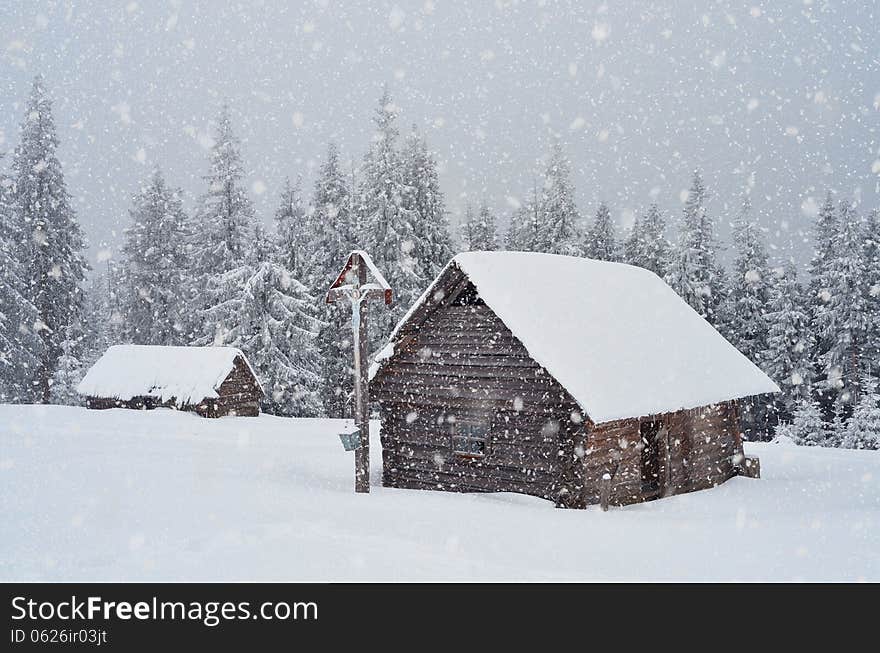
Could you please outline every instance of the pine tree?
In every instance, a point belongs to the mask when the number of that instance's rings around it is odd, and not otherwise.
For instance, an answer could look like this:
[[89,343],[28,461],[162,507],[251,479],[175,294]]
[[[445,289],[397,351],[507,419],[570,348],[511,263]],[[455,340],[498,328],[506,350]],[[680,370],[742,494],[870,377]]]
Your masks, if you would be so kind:
[[845,448],[875,450],[880,449],[880,395],[878,395],[876,382],[873,378],[865,376],[861,382],[862,390],[861,396],[855,407],[851,416],[847,422],[842,439],[841,446]]
[[269,413],[305,417],[321,415],[319,355],[315,338],[321,322],[314,317],[315,301],[304,285],[293,277],[279,262],[279,255],[260,227],[255,227],[252,251],[241,265],[210,280],[208,288],[213,300],[205,312],[206,323],[213,327],[214,341],[198,343],[237,347],[244,352],[264,388],[264,409]]
[[823,287],[822,292],[828,294],[827,301],[823,301],[823,320],[819,324],[825,328],[817,334],[827,348],[822,354],[820,360],[824,374],[819,384],[820,388],[846,405],[854,404],[859,398],[859,382],[862,374],[868,371],[872,362],[865,357],[868,348],[866,340],[869,329],[866,299],[867,280],[865,276],[866,271],[863,258],[865,235],[863,222],[848,202],[842,202],[839,207],[837,232],[832,237],[833,260],[827,267],[827,287]]
[[[746,196],[739,215],[733,225],[733,241],[735,252],[732,276],[730,280],[722,313],[716,318],[719,329],[735,347],[754,363],[766,371],[769,362],[766,358],[768,345],[767,340],[768,321],[767,314],[770,295],[771,276],[768,265],[768,257],[762,233],[752,218],[750,201]],[[776,403],[772,397],[765,395],[743,399],[743,432],[749,440],[762,439],[770,432],[770,426],[776,416]]]
[[665,236],[666,226],[666,221],[656,204],[651,204],[644,216],[637,217],[633,225],[632,231],[624,246],[624,258],[627,263],[650,270],[662,278],[667,274],[671,245]]
[[832,417],[830,425],[826,427],[826,439],[822,446],[831,447],[841,447],[846,434],[847,416],[846,418],[847,408],[839,398],[832,403]]
[[[354,210],[350,186],[341,168],[338,151],[335,145],[329,144],[325,163],[321,167],[315,184],[312,202],[314,212],[307,223],[308,229],[306,251],[316,253],[308,267],[310,271],[303,279],[313,296],[322,298],[351,250],[361,248],[358,238],[357,217]],[[321,392],[324,414],[333,417],[348,417],[349,399],[352,389],[350,318],[348,307],[341,303],[328,304],[321,301],[319,311],[322,321],[317,333],[317,345],[320,357]]]
[[541,203],[535,183],[531,197],[526,203],[519,206],[513,213],[505,239],[505,248],[511,251],[542,251],[543,243],[543,225],[544,221]]
[[[220,297],[225,297],[235,273],[245,266],[254,230],[254,210],[243,184],[244,171],[238,138],[233,134],[228,108],[224,105],[220,115],[216,136],[212,147],[210,171],[206,179],[210,190],[200,199],[192,236],[194,260],[190,275],[190,291],[188,295],[192,319],[185,330],[196,341],[203,342],[215,339],[218,322],[211,320],[201,324],[201,318],[217,313],[208,311]],[[224,322],[223,328],[231,326]]]
[[495,219],[485,202],[481,202],[479,212],[475,213],[470,203],[466,206],[464,222],[462,226],[462,232],[464,247],[464,251],[491,251],[497,249],[496,224]]
[[315,266],[324,267],[326,258],[332,258],[338,248],[328,248],[327,243],[319,241],[319,236],[314,232],[315,226],[321,224],[329,211],[334,211],[334,219],[336,209],[323,204],[317,205],[314,212],[310,215],[302,199],[300,178],[293,184],[286,178],[279,204],[274,215],[278,261],[297,279],[307,283],[316,275]]
[[767,348],[764,357],[766,373],[780,386],[781,393],[776,402],[781,419],[790,419],[796,405],[810,396],[812,370],[810,360],[814,345],[803,291],[797,279],[797,270],[794,261],[790,261],[776,272],[776,278],[770,289],[770,299],[766,316],[767,330]]
[[38,361],[33,380],[34,398],[43,403],[51,401],[51,383],[61,357],[66,330],[78,320],[82,309],[83,294],[81,286],[88,268],[82,254],[85,244],[68,195],[60,162],[56,154],[58,144],[49,96],[39,75],[34,81],[13,163],[15,174],[15,199],[21,219],[21,232],[30,236],[20,244],[30,273],[26,297],[36,310],[35,330],[38,334],[38,347],[31,353]]
[[429,150],[426,140],[413,128],[404,153],[404,183],[408,191],[405,204],[415,217],[414,231],[417,237],[416,241],[415,256],[419,270],[418,275],[424,280],[429,282],[438,276],[454,254],[444,198],[440,186],[436,161]]
[[795,408],[790,432],[792,438],[796,444],[804,446],[820,446],[826,443],[827,436],[820,407],[813,399],[801,399]]
[[111,345],[120,343],[123,320],[121,313],[116,315],[115,324],[111,308],[114,294],[111,290],[111,274],[108,266],[107,270],[100,274],[96,273],[92,275],[85,294],[82,323],[83,331],[80,347],[80,356],[83,372],[87,371]]
[[[125,301],[124,294],[127,287],[124,267],[112,260],[108,260],[106,270],[106,289],[105,304],[101,307],[103,312],[107,317],[106,325],[103,331],[103,337],[109,345],[124,343],[125,321]],[[191,315],[190,320],[196,317],[200,320],[200,316]],[[182,289],[183,294],[187,292],[187,288]],[[106,347],[98,353],[103,354]]]
[[864,359],[868,361],[874,361],[873,366],[869,371],[875,379],[880,378],[880,211],[874,209],[868,216],[865,226],[864,250],[863,254],[864,276],[863,290],[867,322],[866,326]]
[[353,390],[351,307],[343,301],[325,305],[322,322],[317,335],[317,344],[320,354],[320,372],[322,384],[322,400],[325,416],[337,418],[352,417],[351,399]]
[[719,324],[722,320],[720,308],[726,292],[726,281],[725,276],[717,261],[717,245],[712,221],[705,210],[706,190],[699,172],[695,172],[684,210],[678,241],[673,249],[670,265],[666,277],[667,283],[699,314],[713,324]]
[[759,228],[751,219],[751,205],[746,197],[739,217],[733,224],[733,242],[735,256],[724,330],[728,340],[753,362],[763,368],[765,363],[764,357],[767,349],[767,320],[766,313],[769,300],[770,276],[768,266],[768,257],[764,240]]
[[310,246],[319,258],[313,262],[311,274],[307,275],[304,282],[312,284],[311,289],[313,293],[323,294],[334,279],[347,255],[354,249],[361,249],[357,225],[357,217],[354,210],[350,187],[340,163],[338,150],[335,145],[329,144],[326,159],[320,169],[318,178],[315,183],[312,202],[314,211],[308,223],[310,235]]
[[27,401],[32,395],[29,384],[37,363],[35,356],[39,343],[33,329],[36,319],[36,309],[28,298],[28,281],[27,262],[21,255],[28,250],[22,246],[27,237],[21,233],[18,208],[15,202],[12,180],[4,174],[0,174],[0,402],[9,403]]
[[78,338],[74,329],[68,329],[62,344],[62,354],[58,360],[51,387],[51,401],[55,404],[77,406],[82,404],[81,397],[77,394],[76,388],[85,372],[78,353],[79,347]]
[[575,204],[573,184],[571,180],[571,167],[561,144],[557,141],[553,143],[550,158],[545,175],[540,214],[542,225],[537,251],[574,256],[583,256],[583,236],[580,215]]
[[133,198],[133,207],[130,212],[132,224],[125,232],[126,241],[124,245],[125,273],[124,340],[137,344],[170,345],[186,344],[189,339],[184,333],[189,307],[180,289],[185,287],[188,279],[188,219],[184,211],[179,190],[168,187],[160,171],[156,169],[149,181]]
[[[838,217],[830,191],[817,215],[813,231],[814,251],[809,266],[809,276],[808,289],[810,324],[811,331],[814,335],[815,347],[811,357],[814,363],[814,375],[820,379],[825,373],[821,362],[831,346],[832,318],[830,307],[832,280],[831,267],[836,256],[834,249],[835,236],[838,230]],[[817,383],[817,390],[822,394],[827,394],[825,400],[826,406],[833,398],[834,392],[823,392],[826,388]]]
[[224,271],[243,261],[248,252],[253,228],[254,211],[243,184],[244,170],[240,150],[240,140],[233,134],[228,107],[224,105],[221,111],[211,152],[209,173],[205,178],[209,189],[200,199],[196,217],[198,232],[192,235],[200,245],[196,267],[204,276]]
[[390,310],[372,311],[370,319],[370,328],[373,334],[372,342],[383,341],[408,308],[413,304],[429,281],[421,275],[417,257],[417,235],[413,229],[419,216],[407,204],[410,189],[406,186],[403,160],[397,149],[398,130],[396,123],[396,108],[386,88],[373,118],[378,132],[364,162],[359,200],[361,219],[368,246],[367,251],[395,291],[395,301]]
[[608,206],[602,201],[598,208],[593,222],[587,230],[584,252],[585,256],[592,259],[607,261],[618,261],[617,244],[615,238],[614,223]]

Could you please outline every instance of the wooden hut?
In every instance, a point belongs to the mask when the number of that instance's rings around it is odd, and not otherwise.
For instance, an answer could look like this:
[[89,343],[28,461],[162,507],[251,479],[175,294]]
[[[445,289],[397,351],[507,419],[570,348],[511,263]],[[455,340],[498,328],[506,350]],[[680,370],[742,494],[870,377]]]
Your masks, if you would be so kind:
[[229,415],[258,416],[263,390],[253,370],[240,350],[229,347],[194,347],[127,345],[116,345],[110,347],[92,367],[77,387],[78,393],[85,397],[88,409],[105,409],[119,407],[137,409],[149,409],[164,407],[193,411],[204,417],[219,417]]
[[778,387],[653,273],[628,265],[546,254],[509,252],[474,252],[457,255],[409,311],[377,356],[371,370],[371,392],[380,407],[384,486],[455,491],[511,491],[547,498],[561,507],[581,508],[599,502],[603,490],[614,504],[627,504],[715,486],[737,474],[758,475],[757,460],[743,457],[737,399],[778,391]]

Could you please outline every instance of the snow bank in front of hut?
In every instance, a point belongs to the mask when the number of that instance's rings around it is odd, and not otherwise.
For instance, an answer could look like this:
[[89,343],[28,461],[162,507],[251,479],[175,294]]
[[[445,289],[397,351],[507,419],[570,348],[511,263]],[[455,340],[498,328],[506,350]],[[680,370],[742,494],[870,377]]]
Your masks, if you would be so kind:
[[670,287],[652,272],[633,266],[558,255],[515,252],[470,252],[457,255],[452,261],[464,271],[477,288],[479,295],[526,347],[532,357],[547,370],[568,390],[595,423],[667,412],[780,390],[769,378],[694,311]]
[[0,581],[177,581],[266,580],[270,581],[533,580],[880,580],[880,452],[745,443],[746,453],[761,456],[762,480],[735,478],[714,489],[611,510],[558,510],[551,502],[513,494],[462,494],[381,488],[381,448],[376,427],[372,433],[372,494],[354,495],[352,454],[344,452],[337,436],[344,420],[260,418],[206,420],[178,411],[87,410],[73,407],[0,405],[0,510],[5,528],[0,543]]
[[163,402],[175,399],[179,405],[195,403],[207,398],[218,397],[216,390],[233,369],[235,357],[240,356],[245,360],[241,350],[231,347],[194,347],[127,345],[115,345],[110,347],[92,367],[78,385],[77,390],[80,395],[121,399],[126,401],[138,396],[152,396]]

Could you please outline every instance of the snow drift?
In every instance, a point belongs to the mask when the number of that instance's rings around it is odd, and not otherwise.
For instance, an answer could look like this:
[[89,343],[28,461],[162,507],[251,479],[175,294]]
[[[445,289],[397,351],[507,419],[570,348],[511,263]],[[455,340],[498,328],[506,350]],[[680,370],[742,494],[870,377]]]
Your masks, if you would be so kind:
[[874,452],[745,443],[746,453],[761,456],[763,479],[736,477],[718,488],[603,512],[597,506],[584,511],[559,510],[545,500],[513,494],[460,494],[380,487],[381,450],[375,427],[372,440],[373,486],[370,495],[354,494],[352,457],[339,444],[340,420],[260,418],[205,420],[180,411],[89,410],[74,407],[0,405],[0,581],[239,581],[564,580],[880,580],[880,454]]

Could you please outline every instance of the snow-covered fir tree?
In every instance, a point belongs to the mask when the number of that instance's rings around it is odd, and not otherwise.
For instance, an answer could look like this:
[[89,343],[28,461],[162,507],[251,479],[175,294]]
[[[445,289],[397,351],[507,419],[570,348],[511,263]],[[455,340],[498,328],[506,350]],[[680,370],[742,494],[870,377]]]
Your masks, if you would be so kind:
[[36,310],[35,329],[38,335],[37,351],[30,352],[38,361],[32,382],[35,400],[44,403],[51,402],[51,383],[61,357],[66,330],[79,320],[83,299],[82,284],[88,267],[82,255],[85,244],[70,201],[57,152],[58,144],[50,100],[42,79],[39,75],[34,81],[21,129],[20,141],[13,160],[15,198],[22,233],[28,236],[20,245],[29,274],[26,297]]
[[444,197],[439,185],[439,176],[435,159],[428,148],[426,139],[414,129],[408,138],[404,153],[404,183],[408,191],[406,198],[407,207],[415,217],[414,231],[417,237],[415,252],[420,277],[429,282],[439,274],[454,254]]
[[215,337],[212,342],[199,343],[237,347],[244,352],[264,388],[264,410],[269,413],[304,417],[321,415],[322,411],[320,392],[320,364],[316,336],[321,322],[314,317],[316,301],[303,284],[294,278],[279,262],[278,255],[261,226],[256,226],[253,238],[253,248],[241,265],[210,280],[209,289],[213,300],[206,312],[206,323],[213,325]]
[[796,444],[804,446],[821,446],[827,442],[826,426],[822,419],[822,412],[817,402],[807,397],[798,401],[794,412],[790,431],[790,435]]
[[491,251],[497,249],[496,223],[495,218],[485,202],[481,202],[479,210],[475,212],[470,204],[466,205],[465,215],[462,227],[462,235],[464,251]]
[[53,378],[51,388],[51,401],[56,404],[77,406],[82,404],[82,400],[75,389],[86,371],[80,359],[79,353],[82,336],[78,333],[79,329],[68,328],[62,343],[62,354],[59,358]]
[[552,144],[550,156],[545,175],[541,201],[540,217],[542,222],[542,232],[539,236],[538,251],[565,255],[578,256],[583,255],[583,240],[582,221],[574,199],[574,189],[571,177],[571,166],[561,143],[557,141]]
[[614,224],[609,208],[605,203],[601,201],[593,220],[586,232],[584,251],[584,255],[589,258],[605,261],[617,261],[619,257]]
[[635,219],[631,232],[624,245],[624,258],[626,263],[650,270],[662,278],[667,274],[671,245],[666,236],[666,221],[657,205],[651,203],[646,214]]
[[307,283],[315,273],[315,265],[324,266],[325,248],[333,252],[334,248],[319,240],[320,236],[315,233],[315,226],[325,220],[328,207],[322,204],[310,216],[308,208],[303,201],[300,178],[293,183],[287,178],[282,189],[279,205],[274,214],[275,230],[275,246],[277,251],[278,262],[282,265],[297,279]]
[[505,246],[508,251],[541,251],[543,244],[543,213],[536,182],[526,203],[521,203],[513,212],[505,238]]
[[322,317],[323,321],[318,330],[317,337],[317,344],[320,355],[321,397],[325,416],[339,418],[351,417],[352,413],[351,401],[353,390],[351,307],[344,301],[324,305]]
[[303,282],[312,284],[311,291],[320,295],[325,292],[334,279],[347,255],[353,250],[361,247],[350,184],[343,170],[337,146],[329,144],[325,161],[321,166],[315,184],[312,199],[312,212],[308,224],[309,240],[315,259],[311,266],[311,273]]
[[4,174],[0,174],[0,402],[7,403],[27,401],[33,396],[29,385],[37,363],[36,353],[39,345],[33,326],[36,321],[36,309],[28,298],[29,292],[29,279],[26,259],[21,255],[29,250],[22,246],[27,238],[22,232],[13,189],[13,180]]
[[723,329],[727,339],[752,361],[763,368],[767,349],[767,317],[770,283],[768,256],[763,234],[752,218],[750,200],[745,198],[740,214],[733,224],[732,237],[735,254]]
[[828,296],[822,298],[824,319],[817,325],[824,328],[816,334],[826,346],[819,359],[822,366],[823,376],[818,383],[818,387],[845,405],[851,405],[858,401],[861,376],[877,363],[866,358],[867,348],[868,321],[864,250],[865,233],[863,221],[849,202],[840,202],[836,232],[832,237],[833,259],[826,268],[827,279],[821,291]]
[[677,242],[672,251],[666,281],[691,307],[712,324],[720,324],[721,314],[720,308],[725,297],[726,281],[724,273],[717,260],[718,245],[714,233],[714,225],[706,210],[707,193],[699,172],[695,172],[685,205]]
[[156,169],[148,181],[134,197],[130,215],[132,222],[125,232],[125,243],[123,247],[125,275],[123,339],[134,344],[171,345],[185,344],[190,340],[184,332],[190,309],[186,295],[180,292],[188,283],[189,257],[189,224],[181,200],[181,191],[167,185],[160,170]]
[[[832,281],[831,266],[835,256],[834,247],[838,226],[838,217],[830,191],[817,215],[813,231],[814,250],[809,264],[808,301],[811,331],[814,336],[814,351],[810,354],[814,365],[814,374],[818,377],[825,376],[821,361],[831,347],[832,319],[830,304]],[[826,404],[833,399],[833,393],[827,393]],[[819,391],[823,392],[825,388],[820,386]]]
[[251,248],[254,229],[254,210],[243,182],[244,172],[239,139],[233,134],[228,107],[224,106],[221,111],[213,146],[211,150],[210,171],[206,178],[209,191],[201,198],[195,218],[192,238],[194,259],[190,279],[190,297],[191,314],[195,319],[185,329],[187,335],[197,340],[214,340],[217,322],[199,324],[198,316],[210,315],[205,310],[211,308],[212,302],[225,294],[217,290],[231,280],[226,273],[241,269]]
[[880,396],[877,392],[876,379],[865,375],[861,383],[861,396],[846,424],[843,434],[841,446],[845,448],[875,450],[880,449]]
[[865,308],[867,319],[864,356],[867,361],[874,361],[874,366],[869,370],[875,379],[880,378],[880,210],[875,209],[869,213],[864,230],[864,252],[863,250]]
[[[311,251],[321,255],[313,261],[312,272],[305,281],[314,297],[323,298],[350,251],[362,247],[358,241],[357,218],[353,209],[351,187],[342,169],[337,148],[332,143],[328,148],[326,161],[321,166],[315,185],[312,203],[314,212],[311,217]],[[320,355],[321,391],[324,413],[331,417],[350,417],[350,399],[353,383],[350,314],[350,307],[343,302],[328,304],[321,300],[319,312],[323,322],[318,329],[317,344]]]
[[111,266],[107,265],[105,269],[100,268],[92,274],[86,288],[82,322],[83,331],[80,346],[80,357],[83,370],[87,371],[112,344],[121,344],[124,321],[120,306],[113,310],[118,290],[114,287]]
[[385,89],[375,112],[374,121],[377,131],[363,165],[358,202],[368,252],[395,292],[395,301],[390,310],[375,310],[370,315],[370,329],[373,333],[372,342],[381,342],[417,298],[430,280],[423,277],[418,263],[417,236],[413,228],[419,221],[415,211],[408,204],[409,189],[406,185],[404,161],[397,148],[398,130],[396,122],[398,109],[393,102],[389,92]]
[[781,393],[776,399],[777,411],[781,420],[789,420],[797,404],[810,397],[812,366],[809,358],[814,346],[804,294],[797,278],[797,269],[793,261],[788,261],[784,266],[774,271],[766,317],[767,328],[766,351],[763,356],[765,372],[780,386]]
[[[723,314],[717,318],[719,329],[743,354],[762,369],[766,369],[767,337],[767,317],[770,281],[767,253],[763,235],[752,217],[750,200],[746,197],[739,215],[733,225],[733,242],[735,253],[733,268]],[[742,429],[748,439],[764,439],[774,418],[775,401],[769,396],[746,398],[742,402]]]

